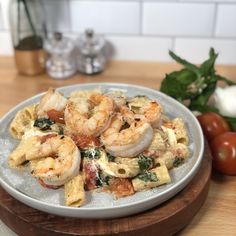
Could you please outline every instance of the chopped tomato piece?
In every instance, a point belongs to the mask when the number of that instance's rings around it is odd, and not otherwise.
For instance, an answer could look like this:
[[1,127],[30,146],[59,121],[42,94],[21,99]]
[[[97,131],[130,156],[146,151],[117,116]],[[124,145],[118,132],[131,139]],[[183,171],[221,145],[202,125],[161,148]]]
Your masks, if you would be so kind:
[[100,141],[97,137],[84,135],[74,135],[73,134],[72,139],[79,148],[83,149],[93,146],[97,147],[101,145]]
[[134,190],[131,181],[128,179],[118,178],[114,178],[109,181],[109,188],[112,193],[118,198],[119,198],[132,195],[134,194]]
[[64,112],[62,111],[58,111],[54,109],[50,109],[52,110],[47,111],[48,118],[53,121],[55,122],[64,124],[65,123],[64,120]]
[[82,166],[84,175],[85,187],[86,190],[91,190],[95,189],[99,187],[101,187],[97,185],[97,184],[99,176],[98,173],[98,169],[95,165],[91,159],[91,161],[84,158]]

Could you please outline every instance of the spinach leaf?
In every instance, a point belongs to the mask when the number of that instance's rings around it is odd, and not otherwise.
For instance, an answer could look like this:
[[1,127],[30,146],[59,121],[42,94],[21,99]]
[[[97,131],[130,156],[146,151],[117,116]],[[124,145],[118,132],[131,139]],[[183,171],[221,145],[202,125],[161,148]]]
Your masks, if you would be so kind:
[[38,118],[40,119],[36,119],[33,125],[34,127],[38,127],[39,129],[43,131],[50,130],[51,130],[51,125],[55,124],[54,123],[53,121],[47,118]]
[[141,153],[138,157],[138,162],[139,168],[141,172],[148,170],[153,164],[153,162],[152,158],[145,156],[142,154]]
[[115,156],[112,155],[108,153],[107,156],[108,162],[114,162],[115,160]]
[[157,182],[158,180],[158,179],[155,173],[154,172],[150,172],[146,171],[142,173],[137,176],[137,178],[145,182]]
[[104,177],[103,182],[107,185],[109,185],[109,181],[110,181],[112,177],[107,175],[106,177],[105,175],[105,179]]
[[64,129],[60,126],[59,125],[59,130],[58,134],[60,135],[64,135]]
[[173,166],[176,167],[181,166],[179,165],[183,164],[184,160],[184,158],[179,157],[175,157],[173,162]]
[[102,187],[103,185],[102,175],[101,171],[98,171],[96,178],[96,186],[98,187]]
[[82,158],[83,157],[85,157],[93,160],[94,159],[99,159],[101,154],[99,149],[97,148],[93,148],[89,149],[86,149],[81,151]]

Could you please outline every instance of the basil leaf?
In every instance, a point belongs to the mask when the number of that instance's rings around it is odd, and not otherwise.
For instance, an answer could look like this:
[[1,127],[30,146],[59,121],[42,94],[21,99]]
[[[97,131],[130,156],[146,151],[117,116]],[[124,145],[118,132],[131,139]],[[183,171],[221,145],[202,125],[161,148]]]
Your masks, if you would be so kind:
[[166,77],[162,82],[160,90],[161,91],[181,101],[188,98],[187,94],[184,91],[186,90],[186,86],[182,84],[178,81],[172,77],[170,76],[172,75],[166,75]]
[[210,75],[215,73],[215,71],[214,67],[215,61],[218,56],[218,53],[217,55],[212,47],[209,52],[209,59],[202,63],[199,70],[202,76],[206,77]]
[[195,73],[194,73],[191,71],[187,69],[184,69],[180,70],[181,71],[171,73],[170,75],[183,85],[186,85],[187,86],[195,81],[196,81],[197,77],[196,77]]
[[194,98],[191,102],[189,106],[189,107],[192,111],[192,107],[195,106],[203,106],[207,105],[207,103],[210,97],[214,92],[216,87],[216,83],[212,83],[208,85],[209,86],[205,88],[200,95]]
[[175,54],[174,52],[170,51],[169,50],[169,54],[172,58],[173,59],[177,62],[181,64],[187,68],[189,70],[193,72],[197,75],[199,76],[200,74],[198,67],[191,63],[183,59]]
[[191,107],[189,107],[190,109],[194,111],[198,111],[202,113],[209,112],[211,112],[218,113],[218,109],[212,106],[204,105],[205,106],[197,105],[191,105]]
[[223,116],[223,117],[228,123],[231,129],[231,130],[235,131],[236,129],[236,118]]
[[225,82],[227,85],[231,86],[232,85],[236,85],[236,83],[235,82],[228,79],[220,75],[216,75],[214,76],[218,79],[217,80]]

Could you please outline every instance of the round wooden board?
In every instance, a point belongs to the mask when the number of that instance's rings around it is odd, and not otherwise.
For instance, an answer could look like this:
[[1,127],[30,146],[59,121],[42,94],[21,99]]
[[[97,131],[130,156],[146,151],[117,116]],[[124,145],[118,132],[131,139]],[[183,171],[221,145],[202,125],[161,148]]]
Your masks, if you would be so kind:
[[211,158],[209,148],[206,147],[200,169],[192,181],[180,192],[176,196],[164,203],[150,210],[133,216],[109,220],[97,220],[79,219],[67,218],[51,215],[37,210],[27,206],[13,198],[0,187],[0,216],[3,222],[7,225],[20,236],[59,236],[92,235],[127,235],[131,236],[144,235],[152,236],[161,235],[172,235],[180,230],[189,223],[205,201],[208,192],[211,172]]

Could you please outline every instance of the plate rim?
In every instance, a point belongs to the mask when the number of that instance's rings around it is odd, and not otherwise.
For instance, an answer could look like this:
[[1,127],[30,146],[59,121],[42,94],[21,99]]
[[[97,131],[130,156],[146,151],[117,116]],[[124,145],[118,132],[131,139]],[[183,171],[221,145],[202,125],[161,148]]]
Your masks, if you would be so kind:
[[[154,200],[154,199],[163,195],[166,195],[172,191],[178,189],[178,186],[182,188],[175,192],[175,194],[180,191],[186,186],[196,173],[200,165],[203,156],[204,148],[204,142],[203,133],[197,119],[188,108],[173,98],[165,94],[158,90],[143,86],[133,84],[121,83],[111,83],[113,82],[103,83],[98,82],[96,83],[84,83],[76,84],[60,87],[54,88],[57,90],[61,90],[85,86],[89,85],[95,87],[110,86],[114,85],[115,86],[124,87],[126,88],[131,87],[148,90],[153,93],[159,93],[167,99],[172,101],[172,102],[176,103],[184,109],[195,121],[195,125],[197,125],[200,136],[200,147],[197,161],[196,162],[188,173],[180,180],[174,185],[173,189],[167,189],[162,192],[161,195],[153,195],[146,198],[129,203],[124,203],[120,206],[98,207],[92,208],[94,207],[85,208],[87,207],[79,208],[72,207],[61,205],[57,205],[39,200],[29,196],[21,192],[17,189],[10,185],[0,177],[0,183],[3,188],[8,192],[8,190],[16,195],[18,200],[22,202],[22,201],[28,205],[28,202],[32,202],[38,206],[44,206],[42,207],[48,206],[54,209],[59,210],[57,209],[65,210],[85,212],[89,212],[99,210],[99,211],[104,210],[104,211],[109,210],[122,209],[128,207],[134,207]],[[0,120],[0,127],[6,118],[11,113],[18,110],[24,103],[28,102],[33,99],[41,97],[46,92],[42,92],[22,101],[8,111]],[[10,194],[13,198],[16,198],[15,195],[13,196]]]

